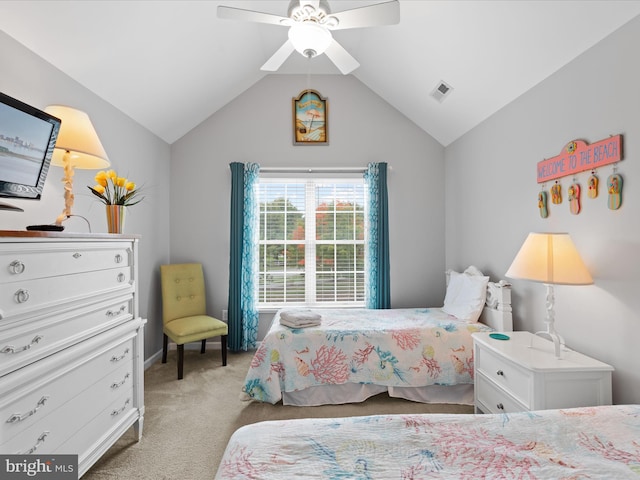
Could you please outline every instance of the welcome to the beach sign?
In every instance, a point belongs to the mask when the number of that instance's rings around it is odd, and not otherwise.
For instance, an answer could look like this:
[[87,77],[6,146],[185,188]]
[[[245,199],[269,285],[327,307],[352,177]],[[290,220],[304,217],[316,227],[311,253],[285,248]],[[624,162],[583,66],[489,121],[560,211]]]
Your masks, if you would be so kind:
[[621,135],[616,135],[587,146],[586,142],[579,140],[572,141],[567,144],[560,155],[538,162],[537,167],[537,182],[542,183],[562,177],[575,174],[587,170],[593,170],[600,167],[617,162],[621,160]]

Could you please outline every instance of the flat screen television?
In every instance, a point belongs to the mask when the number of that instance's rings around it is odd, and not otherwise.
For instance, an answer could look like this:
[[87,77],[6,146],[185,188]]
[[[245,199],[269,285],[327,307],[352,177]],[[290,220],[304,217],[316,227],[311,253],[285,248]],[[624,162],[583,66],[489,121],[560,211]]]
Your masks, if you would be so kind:
[[[61,124],[61,120],[38,109],[0,92],[0,197],[22,199],[40,199],[51,161],[54,148]],[[0,209],[22,211],[22,208],[0,201]]]

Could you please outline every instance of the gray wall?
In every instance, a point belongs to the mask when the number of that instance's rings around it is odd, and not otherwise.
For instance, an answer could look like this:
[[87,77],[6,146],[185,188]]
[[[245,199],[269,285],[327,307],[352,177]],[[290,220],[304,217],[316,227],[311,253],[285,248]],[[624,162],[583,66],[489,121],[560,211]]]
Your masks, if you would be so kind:
[[[211,286],[209,304],[216,315],[226,306],[228,297],[230,162],[258,162],[262,166],[302,166],[306,167],[365,166],[370,162],[387,161],[391,169],[388,178],[390,227],[391,297],[393,307],[440,305],[444,296],[444,224],[443,149],[441,145],[352,76],[327,75],[311,77],[309,85],[329,100],[329,146],[292,146],[292,98],[307,87],[307,75],[269,75],[181,139],[172,145],[171,257],[173,261],[199,260],[203,262],[207,279]],[[261,332],[271,316],[264,315]]]
[[[5,34],[0,31],[0,91],[43,110],[49,104],[65,104],[87,112],[112,163],[111,167],[143,186],[146,193],[143,202],[128,209],[124,234],[141,234],[139,272],[139,299],[141,315],[148,320],[145,339],[145,359],[157,352],[161,345],[161,322],[158,292],[159,288],[158,267],[169,260],[169,176],[170,150],[168,145],[150,132]],[[24,208],[24,212],[0,211],[0,230],[24,230],[27,225],[53,222],[64,208],[64,195],[61,181],[63,174],[62,168],[51,166],[40,201],[14,200],[9,202]],[[89,193],[86,185],[94,185],[95,170],[76,170],[74,178],[75,203],[71,213],[88,218],[93,232],[106,232],[106,218],[103,204]],[[67,232],[88,232],[87,222],[73,217],[65,222]]]
[[[614,366],[614,403],[640,403],[640,350],[638,344],[640,321],[640,223],[638,219],[640,192],[636,181],[640,175],[640,67],[636,50],[640,40],[640,18],[638,17],[506,107],[446,149],[446,257],[448,266],[460,268],[472,261],[496,278],[503,276],[529,231],[569,232],[595,280],[594,286],[556,286],[556,326],[570,347],[595,357]],[[601,185],[599,197],[593,200],[586,196],[587,171],[576,176],[583,189],[581,214],[571,215],[565,193],[572,177],[561,178],[565,201],[560,205],[550,205],[550,217],[542,220],[537,209],[537,195],[541,188],[536,182],[536,163],[559,154],[566,143],[577,138],[592,144],[614,134],[623,134],[623,160],[617,165],[624,181],[622,207],[615,211],[607,209],[606,177],[612,173],[612,165],[597,170]],[[545,316],[545,287],[541,284],[512,280],[515,328],[534,332],[542,329]]]

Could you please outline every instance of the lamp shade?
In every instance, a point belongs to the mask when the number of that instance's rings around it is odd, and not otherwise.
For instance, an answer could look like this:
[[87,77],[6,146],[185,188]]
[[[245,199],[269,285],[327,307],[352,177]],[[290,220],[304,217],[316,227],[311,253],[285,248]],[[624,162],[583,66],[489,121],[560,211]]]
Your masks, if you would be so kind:
[[67,106],[57,105],[46,106],[46,112],[62,120],[51,163],[57,166],[64,166],[64,153],[69,152],[68,159],[72,167],[80,169],[99,169],[108,167],[110,163],[109,159],[88,116],[85,112]]
[[510,278],[522,279],[549,284],[572,285],[587,285],[592,284],[593,280],[568,233],[530,233],[517,254],[505,275]]
[[288,33],[288,36],[291,43],[298,52],[308,57],[312,57],[324,53],[331,43],[333,39],[331,34],[327,28],[310,21],[298,23],[291,26]]

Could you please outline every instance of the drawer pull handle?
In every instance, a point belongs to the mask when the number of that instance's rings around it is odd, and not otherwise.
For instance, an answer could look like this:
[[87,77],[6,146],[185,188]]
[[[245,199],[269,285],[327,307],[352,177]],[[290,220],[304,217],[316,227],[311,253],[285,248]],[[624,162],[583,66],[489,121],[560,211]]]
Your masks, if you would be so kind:
[[44,406],[46,401],[48,400],[49,396],[43,396],[37,403],[35,407],[30,411],[23,414],[13,414],[7,419],[6,423],[14,423],[22,421],[35,414],[40,408]]
[[113,317],[117,316],[121,314],[126,311],[126,306],[124,305],[122,305],[119,310],[115,311],[109,310],[106,312],[106,316],[109,317]]
[[24,289],[21,289],[16,292],[14,296],[17,303],[24,303],[28,301],[30,297],[28,291]]
[[504,410],[504,405],[501,403],[499,403],[495,406],[500,410]]
[[504,372],[501,370],[499,370],[495,373],[499,376],[504,376]]
[[126,410],[127,406],[130,402],[130,399],[128,399],[124,402],[126,403],[121,408],[117,410],[113,410],[111,413],[111,416],[114,417],[118,415]]
[[32,339],[31,343],[17,348],[12,345],[8,345],[3,348],[0,352],[1,353],[13,354],[25,351],[30,349],[34,345],[40,342],[44,337],[40,335],[37,335]]
[[122,381],[118,382],[114,382],[111,386],[112,390],[113,388],[114,390],[119,388],[125,384],[127,379],[130,377],[130,373],[127,373],[124,377]]
[[115,261],[115,263],[122,263],[123,259],[123,256],[120,254],[116,254],[114,259]]
[[73,258],[77,259],[81,258],[82,254],[81,254],[77,252],[73,254]]
[[119,273],[117,277],[117,281],[120,283],[122,283],[126,278],[124,274],[123,273]]
[[125,358],[126,356],[129,352],[129,348],[127,348],[123,353],[123,354],[119,356],[115,356],[115,355],[111,357],[111,362],[117,363],[118,362]]
[[44,442],[46,438],[50,433],[49,431],[44,431],[38,438],[36,444],[28,450],[23,452],[19,452],[18,454],[23,455],[27,455],[31,454],[37,450]]
[[9,266],[9,271],[13,274],[21,274],[25,271],[25,266],[22,262],[18,260],[14,260]]

